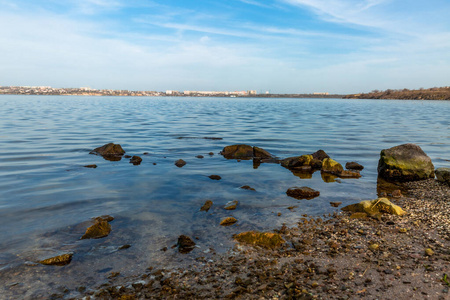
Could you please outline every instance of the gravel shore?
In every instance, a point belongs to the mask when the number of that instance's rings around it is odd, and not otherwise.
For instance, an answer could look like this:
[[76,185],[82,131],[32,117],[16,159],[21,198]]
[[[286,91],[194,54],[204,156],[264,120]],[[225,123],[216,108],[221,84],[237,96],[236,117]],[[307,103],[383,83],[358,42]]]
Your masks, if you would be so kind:
[[450,186],[431,180],[405,183],[402,187],[402,195],[390,200],[408,212],[403,217],[385,214],[379,219],[362,216],[356,217],[346,212],[335,214],[325,219],[302,217],[296,227],[290,228],[282,227],[273,231],[280,233],[286,242],[282,247],[272,250],[236,244],[234,248],[225,254],[214,254],[208,257],[196,257],[195,263],[184,269],[150,269],[138,278],[128,278],[112,277],[109,283],[85,294],[85,299],[259,299],[450,299],[450,284],[445,275],[450,275]]

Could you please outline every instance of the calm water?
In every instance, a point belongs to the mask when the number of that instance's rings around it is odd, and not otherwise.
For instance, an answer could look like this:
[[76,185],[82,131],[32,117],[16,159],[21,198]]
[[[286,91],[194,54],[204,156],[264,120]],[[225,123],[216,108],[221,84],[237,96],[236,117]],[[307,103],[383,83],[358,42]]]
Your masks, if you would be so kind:
[[[246,230],[271,230],[284,224],[293,225],[302,214],[317,215],[327,214],[337,210],[329,205],[329,201],[342,201],[344,205],[376,197],[376,169],[380,150],[405,143],[417,143],[431,157],[436,167],[450,167],[450,101],[403,101],[319,99],[258,99],[86,97],[0,96],[0,275],[1,285],[0,298],[32,298],[68,288],[67,296],[76,296],[76,287],[102,284],[112,272],[121,272],[121,276],[132,276],[151,266],[175,266],[189,262],[192,258],[208,255],[212,246],[218,253],[233,247],[232,234]],[[318,171],[309,179],[300,177],[276,164],[263,164],[255,170],[251,161],[226,160],[218,153],[225,145],[244,143],[261,147],[281,158],[311,153],[322,148],[338,162],[356,161],[365,166],[360,179],[350,179],[327,183],[323,181]],[[112,162],[88,153],[93,149],[109,142],[120,143],[128,155],[139,155],[144,159],[140,166],[133,166],[128,159]],[[90,218],[107,214],[114,216],[112,233],[106,238],[95,240],[79,240]],[[286,190],[293,186],[308,186],[321,192],[320,197],[312,200],[296,200],[285,195]],[[170,248],[181,234],[198,237],[196,249],[190,254],[183,255]],[[73,262],[65,267],[35,265],[36,261],[66,252],[74,252]],[[238,218],[238,224],[225,228],[218,225],[221,218],[230,215]],[[225,203],[235,199],[240,201],[238,209],[229,213],[222,208]],[[208,213],[198,211],[207,198],[215,203]],[[178,169],[173,162],[182,157],[188,164]],[[215,181],[207,178],[212,174],[220,175],[223,180]],[[256,192],[239,189],[241,185],[250,185]],[[118,246],[130,244],[132,248],[117,251]],[[96,169],[83,168],[88,164],[98,164]],[[217,137],[223,140],[201,139],[204,137]],[[293,212],[286,208],[293,205],[298,206]]]

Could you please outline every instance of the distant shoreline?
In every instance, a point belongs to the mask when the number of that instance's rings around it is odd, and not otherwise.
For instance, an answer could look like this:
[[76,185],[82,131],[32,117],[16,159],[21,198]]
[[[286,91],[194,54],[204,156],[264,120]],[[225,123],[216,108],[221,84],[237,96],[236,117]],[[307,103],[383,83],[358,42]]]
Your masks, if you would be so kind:
[[340,94],[317,93],[309,94],[272,94],[268,93],[262,94],[257,94],[253,91],[231,92],[188,92],[168,91],[164,92],[150,91],[109,90],[98,90],[87,88],[62,88],[40,87],[22,87],[0,86],[0,95],[34,95],[57,96],[119,96],[126,97],[130,96],[135,97],[190,97],[203,98],[207,97],[224,98],[305,98],[328,99],[374,99],[397,100],[450,100],[450,87],[432,88],[428,89],[410,90],[406,89],[400,90],[391,90],[381,91],[375,90],[369,93],[351,94],[344,95]]

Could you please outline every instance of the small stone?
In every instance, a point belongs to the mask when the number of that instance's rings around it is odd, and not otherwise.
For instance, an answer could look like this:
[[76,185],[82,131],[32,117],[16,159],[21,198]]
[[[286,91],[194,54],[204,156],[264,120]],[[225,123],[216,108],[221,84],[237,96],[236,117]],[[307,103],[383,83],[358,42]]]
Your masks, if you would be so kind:
[[401,190],[397,189],[398,190],[394,190],[391,195],[393,195],[391,196],[395,198],[399,198],[403,197],[402,192],[401,194]]
[[245,186],[242,186],[239,188],[247,190],[256,191],[255,189],[247,185],[243,185]]
[[90,165],[86,165],[83,167],[88,168],[97,168],[97,165],[96,164],[92,164]]
[[407,233],[407,229],[405,228],[400,228],[399,231],[399,233]]
[[379,249],[379,245],[376,243],[371,244],[369,245],[369,249],[372,251],[377,251]]
[[221,178],[221,176],[217,175],[212,175],[208,176],[210,179],[215,180],[220,180]]
[[67,253],[69,254],[65,254],[57,256],[40,261],[39,263],[46,265],[50,265],[63,266],[68,264],[71,262],[73,255],[72,253]]
[[185,254],[190,252],[194,249],[196,244],[192,240],[191,238],[185,235],[180,235],[178,239],[177,245],[179,249],[179,252]]
[[108,236],[111,231],[111,225],[106,221],[102,219],[96,219],[96,223],[89,227],[88,227],[85,233],[81,238],[82,239],[97,239],[102,238]]
[[334,207],[338,207],[343,203],[341,202],[330,202],[330,205]]
[[207,153],[211,156],[213,156],[215,154],[212,152]]
[[122,250],[130,248],[132,246],[130,244],[126,244],[121,246],[117,249],[119,250]]
[[238,220],[233,217],[226,217],[221,220],[220,225],[225,226],[229,226],[237,222],[237,221]]
[[315,288],[319,286],[318,282],[313,282],[311,285],[312,288]]
[[281,216],[282,215],[280,211],[278,214],[277,212],[277,216]]
[[364,168],[365,167],[356,162],[347,162],[345,166],[347,168],[345,169],[359,170],[363,170]]
[[196,158],[202,159],[205,157],[202,155],[197,155]]
[[294,188],[289,188],[286,192],[286,194],[290,197],[292,197],[300,200],[301,199],[308,199],[306,200],[312,199],[319,196],[320,192],[308,187],[292,187]]
[[200,211],[207,211],[205,212],[209,211],[209,210],[213,204],[214,203],[210,200],[207,200],[204,204],[200,209]]
[[175,164],[176,166],[180,168],[184,166],[185,164],[186,166],[186,162],[182,159],[180,159],[176,161]]
[[130,163],[132,163],[134,165],[140,165],[142,161],[142,158],[138,156],[132,156],[131,160],[130,158]]
[[426,248],[428,249],[425,249],[425,254],[426,256],[430,256],[434,255],[434,251],[430,248]]
[[236,200],[232,200],[234,201],[229,201],[224,207],[224,209],[229,210],[235,210],[239,202]]
[[260,246],[266,248],[272,249],[280,247],[285,242],[278,233],[274,233],[266,232],[262,232],[248,231],[250,232],[245,232],[235,235],[234,237],[238,242],[247,244],[255,246]]

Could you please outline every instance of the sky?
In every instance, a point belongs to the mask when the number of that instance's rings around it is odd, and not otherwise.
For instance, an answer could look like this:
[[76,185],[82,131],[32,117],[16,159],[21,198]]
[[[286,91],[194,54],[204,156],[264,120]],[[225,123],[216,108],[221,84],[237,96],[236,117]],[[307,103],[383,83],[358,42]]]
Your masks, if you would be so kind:
[[173,90],[230,91],[252,90],[275,93],[302,93],[325,92],[340,94],[366,92],[377,89],[425,88],[450,85],[450,0],[230,0],[222,1],[198,0],[0,0],[0,86],[90,87],[97,89],[117,89],[159,91]]

